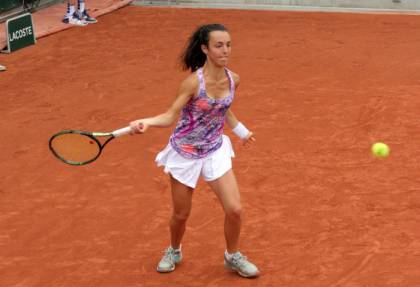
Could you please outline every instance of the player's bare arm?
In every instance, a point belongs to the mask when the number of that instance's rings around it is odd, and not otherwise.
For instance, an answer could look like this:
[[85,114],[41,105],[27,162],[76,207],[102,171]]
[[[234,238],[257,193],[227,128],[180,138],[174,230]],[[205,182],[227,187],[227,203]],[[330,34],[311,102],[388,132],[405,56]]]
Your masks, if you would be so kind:
[[[253,132],[248,130],[237,118],[230,107],[229,110],[227,111],[225,121],[229,127],[233,130],[234,133],[240,137],[245,145],[246,145],[255,141],[254,133]],[[234,81],[235,87],[236,90],[239,87],[240,81],[240,76],[232,72],[232,77]]]
[[228,111],[227,110],[225,121],[235,134],[240,137],[243,142],[243,144],[247,145],[255,141],[256,140],[253,132],[248,130],[236,117],[230,107]]
[[167,111],[154,117],[136,120],[130,123],[130,126],[135,133],[144,133],[150,127],[167,127],[173,124],[173,123],[178,117],[181,110],[188,102],[194,95],[198,88],[198,83],[197,78],[195,74],[191,74],[182,82],[180,86],[175,100]]

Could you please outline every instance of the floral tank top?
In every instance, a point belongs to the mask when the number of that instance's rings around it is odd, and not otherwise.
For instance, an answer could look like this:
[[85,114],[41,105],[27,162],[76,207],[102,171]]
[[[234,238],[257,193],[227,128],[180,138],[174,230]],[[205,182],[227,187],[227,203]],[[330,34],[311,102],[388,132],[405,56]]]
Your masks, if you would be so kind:
[[182,110],[180,118],[174,131],[170,138],[170,144],[178,153],[187,158],[196,159],[205,157],[218,149],[222,144],[222,137],[225,118],[225,115],[231,104],[234,98],[235,86],[231,72],[225,68],[225,71],[229,81],[230,90],[227,97],[220,99],[214,99],[207,96],[202,68],[199,68],[196,73],[199,81],[199,86],[198,95],[190,100]]

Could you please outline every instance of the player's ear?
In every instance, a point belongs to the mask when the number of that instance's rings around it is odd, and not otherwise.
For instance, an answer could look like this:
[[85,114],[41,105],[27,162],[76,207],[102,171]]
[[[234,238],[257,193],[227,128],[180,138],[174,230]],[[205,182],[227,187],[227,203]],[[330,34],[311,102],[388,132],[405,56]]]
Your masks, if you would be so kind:
[[202,44],[201,47],[202,52],[206,55],[208,54],[208,47],[206,45]]

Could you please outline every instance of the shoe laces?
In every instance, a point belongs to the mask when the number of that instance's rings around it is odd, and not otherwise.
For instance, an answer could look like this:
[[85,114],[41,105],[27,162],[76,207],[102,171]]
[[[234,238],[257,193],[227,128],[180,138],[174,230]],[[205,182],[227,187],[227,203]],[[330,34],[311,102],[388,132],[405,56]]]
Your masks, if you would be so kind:
[[164,253],[163,261],[170,263],[174,262],[173,261],[173,258],[175,253],[174,249],[170,248],[169,248],[165,250]]
[[242,266],[248,263],[247,257],[243,255],[239,252],[235,253],[232,257],[232,261],[235,265],[240,266]]

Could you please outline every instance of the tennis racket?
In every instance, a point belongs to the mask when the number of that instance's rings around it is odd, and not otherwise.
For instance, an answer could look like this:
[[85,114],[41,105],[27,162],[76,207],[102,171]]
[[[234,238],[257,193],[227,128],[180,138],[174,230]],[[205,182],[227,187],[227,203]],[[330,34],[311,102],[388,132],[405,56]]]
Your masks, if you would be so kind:
[[[77,166],[85,165],[93,162],[100,156],[105,146],[112,140],[117,137],[131,133],[131,127],[126,127],[110,132],[92,132],[76,130],[64,130],[57,133],[52,136],[49,141],[49,147],[54,156],[55,156],[60,160],[67,164]],[[99,140],[103,138],[103,141]]]

